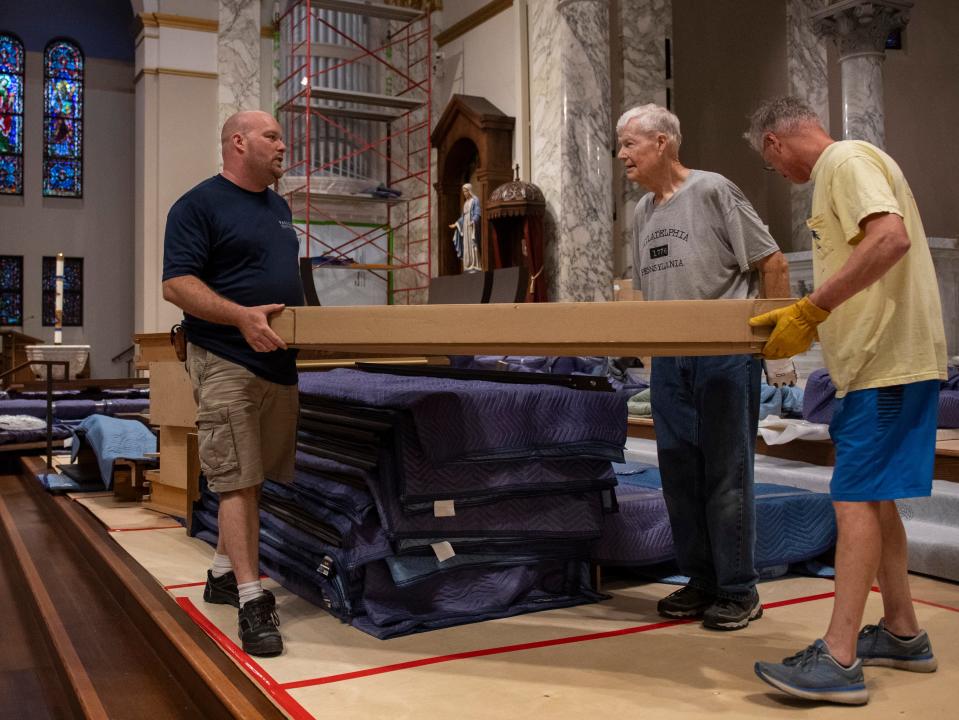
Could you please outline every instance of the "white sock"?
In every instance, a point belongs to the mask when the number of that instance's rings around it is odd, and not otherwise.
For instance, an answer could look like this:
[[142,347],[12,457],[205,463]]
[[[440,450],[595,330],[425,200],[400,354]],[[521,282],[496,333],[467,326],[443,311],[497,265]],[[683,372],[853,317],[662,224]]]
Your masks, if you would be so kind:
[[241,608],[249,601],[263,595],[262,585],[260,580],[256,580],[248,583],[238,584],[239,603]]
[[215,552],[213,562],[211,569],[211,573],[214,578],[218,578],[231,572],[233,569],[232,563],[229,556],[220,554]]

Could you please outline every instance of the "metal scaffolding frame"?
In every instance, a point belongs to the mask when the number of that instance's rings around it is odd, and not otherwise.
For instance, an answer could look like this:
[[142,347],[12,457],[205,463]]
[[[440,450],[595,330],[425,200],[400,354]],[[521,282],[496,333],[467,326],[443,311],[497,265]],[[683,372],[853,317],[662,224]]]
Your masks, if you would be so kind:
[[[279,100],[277,112],[288,146],[286,175],[277,187],[291,207],[298,231],[305,237],[305,257],[310,257],[312,247],[322,247],[323,255],[313,265],[369,271],[387,282],[387,303],[413,304],[423,298],[432,273],[432,191],[430,134],[431,120],[431,22],[429,12],[353,0],[293,0],[278,20],[282,68],[277,81]],[[387,259],[384,263],[352,263],[350,255],[370,245]],[[341,228],[348,239],[326,239],[315,228],[332,224]],[[367,212],[383,224],[360,228],[346,219]],[[381,43],[369,41],[374,23],[386,40]],[[349,192],[343,190],[343,184],[353,182]],[[371,85],[383,92],[368,92]]]

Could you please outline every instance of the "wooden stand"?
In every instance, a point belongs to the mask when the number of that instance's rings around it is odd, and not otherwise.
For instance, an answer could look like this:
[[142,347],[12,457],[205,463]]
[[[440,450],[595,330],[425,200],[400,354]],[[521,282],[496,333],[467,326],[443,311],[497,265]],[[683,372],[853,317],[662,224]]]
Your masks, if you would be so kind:
[[124,501],[141,501],[148,490],[145,474],[153,466],[153,462],[146,462],[139,460],[118,459],[114,462],[113,487],[115,497]]

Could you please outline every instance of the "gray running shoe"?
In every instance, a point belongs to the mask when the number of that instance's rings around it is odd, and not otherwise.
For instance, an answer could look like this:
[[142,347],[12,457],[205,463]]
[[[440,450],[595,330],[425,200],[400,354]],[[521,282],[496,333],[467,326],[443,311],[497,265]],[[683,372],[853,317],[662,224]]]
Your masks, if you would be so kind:
[[935,672],[939,663],[933,653],[927,633],[923,631],[911,639],[903,640],[889,632],[885,625],[883,618],[877,625],[865,625],[859,633],[857,645],[857,655],[862,661],[863,665],[888,667],[915,672]]
[[709,629],[725,631],[730,631],[745,628],[752,621],[761,618],[763,614],[763,609],[758,592],[754,590],[750,598],[745,600],[734,600],[722,598],[717,599],[705,612],[703,618],[703,626]]
[[868,693],[864,681],[861,659],[857,659],[851,668],[845,668],[832,657],[824,640],[818,639],[811,645],[793,656],[786,658],[779,664],[775,663],[757,662],[754,667],[757,676],[770,685],[787,694],[804,699],[852,705],[860,705],[868,703]]

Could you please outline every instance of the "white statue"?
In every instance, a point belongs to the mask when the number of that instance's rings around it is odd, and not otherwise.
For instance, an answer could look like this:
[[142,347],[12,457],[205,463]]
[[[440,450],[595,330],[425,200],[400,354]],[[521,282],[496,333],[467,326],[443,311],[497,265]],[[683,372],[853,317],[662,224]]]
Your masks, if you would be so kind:
[[482,270],[479,255],[480,229],[481,208],[479,199],[473,192],[471,184],[467,183],[462,186],[462,192],[464,201],[462,213],[457,221],[448,227],[454,229],[453,242],[457,257],[462,259],[464,272],[478,271]]

